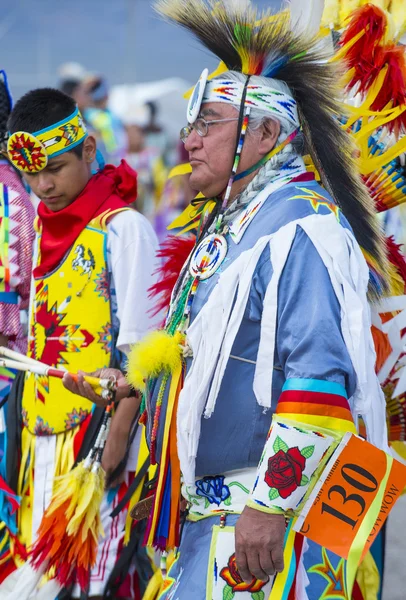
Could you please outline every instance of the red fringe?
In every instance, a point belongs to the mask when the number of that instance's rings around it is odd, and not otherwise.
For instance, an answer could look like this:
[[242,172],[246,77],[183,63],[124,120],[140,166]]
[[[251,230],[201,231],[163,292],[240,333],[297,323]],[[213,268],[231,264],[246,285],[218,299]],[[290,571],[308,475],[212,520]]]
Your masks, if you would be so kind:
[[170,236],[162,244],[157,254],[158,258],[162,259],[162,267],[156,273],[160,274],[158,280],[149,290],[150,297],[158,296],[152,312],[153,316],[158,314],[162,311],[166,310],[169,306],[172,291],[180,274],[182,268],[193,248],[195,244],[195,236]]

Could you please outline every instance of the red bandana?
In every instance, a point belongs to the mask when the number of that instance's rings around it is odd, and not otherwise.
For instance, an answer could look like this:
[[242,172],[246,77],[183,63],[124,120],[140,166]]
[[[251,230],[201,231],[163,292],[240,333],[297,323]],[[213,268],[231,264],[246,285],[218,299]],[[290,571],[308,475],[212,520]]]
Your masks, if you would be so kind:
[[118,168],[108,164],[101,172],[94,175],[80,194],[69,206],[57,212],[52,212],[41,201],[38,210],[42,232],[40,247],[41,262],[34,270],[34,278],[42,277],[55,269],[62,261],[80,234],[93,219],[107,210],[114,210],[122,208],[135,200],[137,195],[137,174],[123,159]]

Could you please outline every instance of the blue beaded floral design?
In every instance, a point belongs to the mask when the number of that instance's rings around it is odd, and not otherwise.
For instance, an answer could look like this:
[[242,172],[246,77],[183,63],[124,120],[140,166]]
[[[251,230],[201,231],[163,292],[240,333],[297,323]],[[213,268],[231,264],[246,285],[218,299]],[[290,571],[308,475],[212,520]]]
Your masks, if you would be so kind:
[[223,483],[225,478],[223,475],[219,476],[207,476],[202,479],[196,481],[196,494],[201,497],[207,499],[210,504],[215,504],[218,506],[228,498],[231,496],[230,491],[228,486]]

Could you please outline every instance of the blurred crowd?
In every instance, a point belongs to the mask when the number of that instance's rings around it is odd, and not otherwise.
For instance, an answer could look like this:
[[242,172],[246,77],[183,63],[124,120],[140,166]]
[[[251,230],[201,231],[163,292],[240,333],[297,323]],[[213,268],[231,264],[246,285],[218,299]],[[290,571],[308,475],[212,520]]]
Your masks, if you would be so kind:
[[152,224],[160,240],[165,237],[168,224],[181,213],[196,193],[188,186],[188,175],[169,176],[173,166],[188,162],[187,154],[182,143],[168,133],[161,122],[158,103],[151,99],[138,104],[124,122],[111,107],[110,97],[111,93],[108,83],[102,75],[91,73],[78,63],[65,63],[58,71],[58,87],[75,100],[84,118],[88,129],[96,138],[102,161],[107,164],[118,165],[123,158],[138,172],[138,194],[135,206]]

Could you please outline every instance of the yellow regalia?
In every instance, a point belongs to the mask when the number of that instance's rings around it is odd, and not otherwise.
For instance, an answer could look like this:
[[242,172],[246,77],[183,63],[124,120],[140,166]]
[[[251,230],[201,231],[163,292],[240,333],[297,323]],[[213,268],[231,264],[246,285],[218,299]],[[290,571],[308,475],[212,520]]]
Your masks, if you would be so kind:
[[[96,369],[109,366],[113,347],[113,336],[106,248],[107,240],[106,219],[96,218],[83,230],[61,264],[51,273],[34,281],[35,295],[30,314],[29,356],[55,367],[64,368],[74,373],[80,370],[90,372]],[[72,429],[82,422],[92,410],[91,402],[66,390],[59,379],[27,373],[22,401],[24,424],[34,435],[54,435]]]
[[[34,296],[31,305],[28,355],[42,362],[74,372],[81,370],[89,372],[109,365],[114,346],[110,289],[107,259],[107,221],[115,213],[130,209],[125,208],[105,212],[91,221],[80,234],[62,262],[53,272],[34,280]],[[75,436],[80,430],[79,426],[91,412],[94,405],[89,401],[66,390],[59,379],[26,374],[22,403],[23,430],[22,435],[22,454],[17,493],[22,497],[18,518],[19,540],[28,547],[32,540],[32,514],[34,495],[33,475],[35,468],[35,436],[57,435],[54,478],[65,474],[73,467]],[[38,236],[38,264],[41,231]]]

